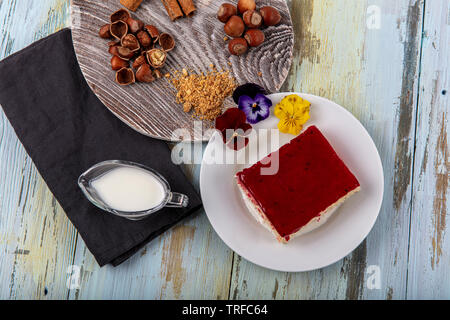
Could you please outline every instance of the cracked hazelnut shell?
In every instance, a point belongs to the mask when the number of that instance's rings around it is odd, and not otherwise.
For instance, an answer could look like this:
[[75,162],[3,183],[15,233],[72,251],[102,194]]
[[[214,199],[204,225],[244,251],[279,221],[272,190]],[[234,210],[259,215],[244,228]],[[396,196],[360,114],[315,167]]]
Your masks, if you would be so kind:
[[129,62],[120,58],[120,57],[114,55],[111,59],[111,69],[114,70],[121,70],[119,69],[125,68],[129,66]]
[[122,21],[126,22],[127,19],[131,17],[131,16],[128,10],[122,8],[111,14],[110,19],[111,23],[113,23],[117,21]]
[[155,69],[153,72],[154,77],[158,79],[162,78],[163,77],[162,73],[159,69]]
[[135,82],[135,76],[133,71],[131,68],[127,68],[126,67],[122,68],[116,72],[116,82],[121,85],[127,85],[131,84]]
[[135,54],[135,52],[134,52],[128,48],[121,46],[117,46],[117,56],[124,60],[130,60]]
[[156,27],[152,25],[146,25],[144,28],[144,30],[146,30],[152,39],[155,44],[159,39],[160,33],[157,27]]
[[119,40],[121,40],[128,32],[128,26],[124,21],[120,20],[119,20],[110,25],[110,32],[112,36]]
[[140,48],[140,44],[137,38],[132,34],[127,34],[122,38],[121,43],[122,47],[128,48],[129,49],[133,52],[135,52],[139,50]]
[[112,37],[111,33],[110,32],[110,24],[106,24],[101,27],[99,31],[99,36],[104,39],[108,39]]
[[146,47],[150,46],[153,42],[150,36],[147,32],[147,31],[142,30],[137,33],[137,38],[142,47]]
[[118,55],[117,46],[118,48],[119,44],[115,44],[110,46],[109,45],[109,49],[108,52],[112,55]]
[[148,64],[143,64],[137,69],[136,74],[136,80],[138,80],[139,82],[143,82],[147,83],[152,82],[156,79],[153,76],[152,70]]
[[172,50],[175,46],[175,41],[173,37],[169,34],[165,33],[161,33],[159,37],[159,44],[164,51],[168,52]]
[[147,61],[145,55],[140,55],[140,56],[136,58],[132,65],[132,66],[134,69],[138,69],[141,65],[146,64],[147,64]]
[[129,32],[133,33],[137,33],[139,31],[144,27],[144,23],[142,21],[129,17],[128,19],[127,17],[126,23],[127,23],[129,28]]

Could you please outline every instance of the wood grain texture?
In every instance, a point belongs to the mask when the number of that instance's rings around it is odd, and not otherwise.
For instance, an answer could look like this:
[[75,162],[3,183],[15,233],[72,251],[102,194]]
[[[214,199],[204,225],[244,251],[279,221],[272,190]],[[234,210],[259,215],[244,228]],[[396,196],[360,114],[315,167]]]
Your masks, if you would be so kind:
[[448,230],[450,223],[449,211],[450,205],[450,188],[449,184],[450,162],[449,142],[450,128],[449,80],[450,32],[450,3],[446,1],[427,1],[424,23],[424,32],[421,75],[420,80],[420,95],[418,113],[416,141],[416,149],[414,165],[414,182],[412,212],[410,251],[409,258],[408,297],[412,299],[450,299],[450,275],[448,271],[450,264],[450,241]]
[[[66,286],[66,267],[72,263],[76,237],[76,231],[52,195],[19,141],[2,110],[0,116],[0,287],[0,299],[64,299],[68,293]],[[67,1],[51,0],[43,0],[38,2],[31,0],[21,1],[0,1],[0,59],[19,50],[39,39],[60,29],[69,23],[69,7]]]
[[[296,36],[295,58],[288,80],[282,90],[297,90],[322,95],[343,105],[360,119],[374,139],[382,157],[385,172],[386,190],[383,208],[375,227],[367,239],[352,255],[330,267],[304,274],[274,272],[252,265],[231,252],[216,235],[202,211],[185,221],[148,245],[122,266],[114,268],[108,266],[100,269],[40,177],[16,136],[4,114],[0,110],[0,299],[72,299],[231,298],[305,299],[326,298],[388,298],[450,298],[448,269],[450,244],[448,234],[448,113],[448,48],[449,38],[448,1],[328,0],[290,0],[288,4],[293,18]],[[4,57],[69,24],[69,0],[0,0],[0,57]],[[381,290],[369,290],[366,285],[369,265],[379,265],[381,272]],[[69,290],[66,285],[68,265],[77,264],[81,269],[80,288]],[[381,29],[367,29],[368,5],[377,5],[381,10]],[[198,181],[199,166],[190,166],[186,172],[192,181]],[[422,29],[424,33],[421,51]]]
[[[383,206],[376,224],[369,236],[352,254],[336,264],[315,272],[292,274],[272,273],[235,256],[231,291],[233,298],[248,299],[256,294],[261,298],[308,299],[382,299],[406,297],[406,282],[411,192],[410,172],[414,142],[414,131],[421,32],[423,2],[406,0],[393,2],[388,0],[372,1],[327,1],[297,0],[290,3],[297,38],[291,74],[282,90],[287,91],[297,91],[319,95],[334,101],[351,111],[362,123],[371,135],[379,150],[385,171],[385,194]],[[381,20],[380,29],[368,29],[367,24],[367,8],[375,3],[381,10]],[[367,268],[372,265],[379,266],[381,273],[381,288],[369,291],[366,284],[369,276]]]
[[[157,239],[153,241],[133,257],[121,265],[115,268],[108,266],[100,268],[86,248],[82,240],[78,241],[74,263],[81,267],[81,279],[79,288],[70,291],[69,299],[215,299],[227,299],[231,274],[232,252],[219,238],[210,225],[204,211],[200,212],[184,221]],[[193,181],[198,181],[199,173],[199,166],[189,166],[185,172]],[[202,148],[197,151],[201,157]],[[196,186],[198,191],[198,182]]]
[[[173,35],[177,44],[176,48],[168,54],[166,65],[163,69],[163,73],[185,68],[198,73],[209,71],[210,63],[220,69],[230,70],[238,83],[256,82],[262,85],[271,91],[278,91],[288,74],[292,58],[292,50],[294,39],[289,11],[284,0],[260,0],[261,5],[269,3],[279,9],[282,14],[282,23],[278,26],[264,29],[266,40],[260,47],[252,49],[243,57],[232,56],[228,51],[224,37],[223,24],[217,20],[216,15],[221,2],[209,0],[196,0],[197,11],[192,17],[171,21],[160,1],[145,1],[134,16],[148,24],[154,24],[162,31]],[[181,105],[176,104],[174,89],[165,78],[149,84],[139,83],[124,87],[114,83],[114,73],[110,68],[110,56],[107,50],[106,41],[98,37],[99,28],[109,22],[109,15],[120,7],[117,1],[73,0],[72,17],[73,40],[79,63],[87,81],[99,98],[116,116],[141,133],[166,140],[180,140],[172,134],[177,129],[188,129],[192,140],[207,140],[208,138],[195,135],[192,115],[184,112]],[[226,99],[225,108],[235,105],[231,99]],[[204,121],[204,129],[211,127],[212,122]],[[257,75],[262,71],[262,76]]]

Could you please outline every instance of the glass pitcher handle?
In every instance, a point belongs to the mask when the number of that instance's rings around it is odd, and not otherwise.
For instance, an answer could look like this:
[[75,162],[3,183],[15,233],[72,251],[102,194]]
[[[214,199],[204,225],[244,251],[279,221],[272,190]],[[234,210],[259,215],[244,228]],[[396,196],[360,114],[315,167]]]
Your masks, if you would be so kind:
[[167,202],[166,207],[177,208],[184,208],[188,206],[189,200],[188,196],[185,195],[180,193],[172,192],[170,195],[169,201]]

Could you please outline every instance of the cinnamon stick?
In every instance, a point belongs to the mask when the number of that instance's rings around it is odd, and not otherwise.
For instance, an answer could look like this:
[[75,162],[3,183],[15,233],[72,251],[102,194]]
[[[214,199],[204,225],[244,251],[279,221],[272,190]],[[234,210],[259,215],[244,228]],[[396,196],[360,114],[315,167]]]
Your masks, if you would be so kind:
[[178,0],[161,0],[164,5],[169,16],[172,21],[173,21],[179,18],[183,17],[183,12],[180,7],[177,1]]
[[188,16],[192,15],[196,10],[196,8],[193,2],[193,0],[178,0],[179,3],[185,15]]
[[128,9],[132,11],[136,11],[142,2],[144,0],[120,0],[120,3]]

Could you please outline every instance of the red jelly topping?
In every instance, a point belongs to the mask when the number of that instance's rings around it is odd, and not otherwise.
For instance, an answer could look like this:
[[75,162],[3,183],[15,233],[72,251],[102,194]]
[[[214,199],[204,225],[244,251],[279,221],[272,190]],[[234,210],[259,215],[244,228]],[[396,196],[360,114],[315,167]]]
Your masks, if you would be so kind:
[[281,236],[288,240],[289,236],[299,230],[326,209],[353,190],[360,186],[359,182],[336,153],[327,140],[315,126],[311,126],[302,134],[267,157],[279,156],[279,171],[274,175],[261,175],[261,167],[271,167],[268,161],[259,162],[249,168],[237,173],[238,179],[242,183]]

